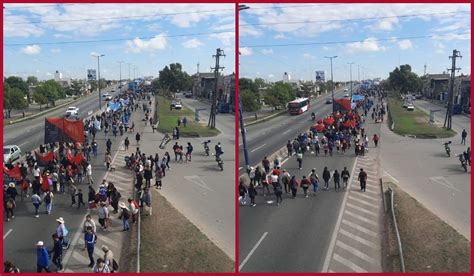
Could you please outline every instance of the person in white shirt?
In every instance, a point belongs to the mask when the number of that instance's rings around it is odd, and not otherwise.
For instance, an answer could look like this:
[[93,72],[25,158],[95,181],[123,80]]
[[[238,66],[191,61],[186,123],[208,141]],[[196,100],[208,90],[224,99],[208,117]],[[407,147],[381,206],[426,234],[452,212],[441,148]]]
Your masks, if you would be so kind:
[[92,168],[91,163],[88,163],[88,164],[86,168],[86,174],[87,180],[89,185],[92,185],[93,183],[92,172]]

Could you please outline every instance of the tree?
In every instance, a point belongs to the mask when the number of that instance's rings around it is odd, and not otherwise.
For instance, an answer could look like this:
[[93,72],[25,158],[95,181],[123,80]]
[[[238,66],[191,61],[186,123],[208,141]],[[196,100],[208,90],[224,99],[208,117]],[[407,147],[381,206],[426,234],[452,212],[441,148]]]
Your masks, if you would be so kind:
[[151,84],[154,91],[159,91],[161,88],[160,82],[159,78],[155,78],[155,80],[154,78]]
[[264,79],[262,78],[255,78],[254,83],[257,88],[258,90],[258,88],[262,88],[266,86],[266,83]]
[[241,90],[239,95],[241,98],[242,106],[244,111],[246,112],[250,112],[259,110],[261,106],[260,105],[256,96],[253,92],[247,89],[245,90]]
[[33,94],[33,98],[36,103],[40,105],[40,112],[42,108],[42,105],[47,104],[48,104],[49,101],[47,97],[43,94],[37,91]]
[[37,85],[39,81],[38,81],[37,77],[33,76],[28,76],[26,83],[29,85]]
[[163,70],[159,71],[159,83],[161,87],[167,90],[172,92],[185,91],[190,90],[192,86],[192,79],[190,75],[183,71],[181,63],[173,63],[168,66],[164,66]]
[[264,98],[266,103],[278,110],[279,107],[286,107],[287,103],[295,99],[296,94],[293,88],[290,84],[286,83],[284,83],[280,81],[280,82],[275,83],[273,86],[268,89],[266,94]]
[[48,102],[55,106],[55,101],[59,100],[60,99],[65,98],[65,93],[63,88],[59,83],[54,80],[49,80],[44,83],[40,85],[36,88],[36,93],[40,93],[44,95],[48,100]]
[[393,70],[389,75],[389,80],[388,78],[390,88],[397,91],[402,94],[406,94],[410,92],[415,93],[422,89],[423,83],[420,77],[415,73],[411,71],[411,66],[407,64],[399,66]]
[[11,109],[20,110],[27,108],[28,104],[24,97],[23,93],[19,88],[15,87],[14,88],[8,87],[4,92],[4,107],[7,111],[8,113],[8,117],[11,117]]
[[66,89],[65,88],[65,93],[68,95],[77,95],[75,96],[81,95],[82,85],[78,80],[73,80],[70,86]]
[[[101,78],[99,82],[101,90],[102,89],[103,89],[107,87],[107,81],[103,78]],[[91,82],[90,80],[91,90],[94,91],[98,89],[97,82],[96,80],[92,80]]]
[[248,90],[252,92],[256,95],[258,94],[258,88],[259,88],[255,82],[251,79],[247,78],[239,78],[239,90]]
[[12,76],[9,77],[5,79],[4,78],[4,83],[6,83],[8,84],[10,88],[16,88],[20,90],[23,94],[23,95],[27,97],[27,103],[30,103],[29,92],[28,84],[20,77]]

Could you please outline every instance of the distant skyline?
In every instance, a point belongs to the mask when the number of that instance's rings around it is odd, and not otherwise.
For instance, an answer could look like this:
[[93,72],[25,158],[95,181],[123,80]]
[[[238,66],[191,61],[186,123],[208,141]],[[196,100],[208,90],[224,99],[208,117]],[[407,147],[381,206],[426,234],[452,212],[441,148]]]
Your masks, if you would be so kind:
[[216,53],[217,48],[222,48],[227,56],[221,59],[221,66],[225,67],[223,74],[235,73],[235,4],[4,4],[4,76],[16,75],[21,77],[36,76],[41,80],[54,78],[54,71],[59,70],[65,78],[85,78],[87,69],[97,69],[97,59],[90,56],[95,53],[104,54],[100,61],[101,77],[108,79],[119,79],[119,61],[123,61],[122,66],[122,79],[128,78],[130,64],[130,74],[132,79],[134,72],[133,67],[137,67],[137,76],[158,76],[158,72],[166,65],[177,62],[182,64],[185,71],[191,74],[196,73],[199,62],[199,72],[210,72],[210,67],[214,67],[215,61],[212,56]]
[[454,49],[461,51],[462,58],[456,64],[462,69],[455,75],[470,74],[470,32],[470,4],[288,4],[244,4],[251,8],[239,12],[239,27],[240,77],[261,78],[271,81],[281,81],[285,71],[294,79],[315,80],[315,71],[325,71],[326,80],[330,79],[330,61],[324,56],[339,56],[333,60],[334,81],[350,81],[350,63],[355,62],[352,66],[352,79],[357,81],[359,68],[360,78],[387,78],[389,73],[400,65],[411,64],[413,72],[423,76],[425,62],[427,73],[441,73],[452,66],[449,57]]

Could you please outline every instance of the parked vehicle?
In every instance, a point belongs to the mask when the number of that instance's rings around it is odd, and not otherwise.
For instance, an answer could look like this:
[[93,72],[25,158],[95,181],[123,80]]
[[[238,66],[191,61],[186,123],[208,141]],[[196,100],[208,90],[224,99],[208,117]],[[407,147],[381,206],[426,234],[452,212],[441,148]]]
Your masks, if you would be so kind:
[[20,158],[21,156],[21,149],[16,145],[5,145],[3,148],[4,164],[9,164],[14,161]]
[[70,116],[74,115],[78,116],[79,108],[72,106],[70,106],[66,111],[66,116]]
[[408,112],[409,111],[414,111],[414,105],[412,104],[408,104],[406,108]]

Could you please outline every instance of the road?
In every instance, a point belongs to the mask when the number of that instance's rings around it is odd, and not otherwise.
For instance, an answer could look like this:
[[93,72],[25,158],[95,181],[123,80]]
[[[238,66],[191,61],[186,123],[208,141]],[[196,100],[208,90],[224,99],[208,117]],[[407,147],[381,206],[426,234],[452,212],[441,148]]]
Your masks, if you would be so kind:
[[[325,104],[327,99],[331,98],[331,92],[327,94],[318,98],[311,103],[311,107],[304,114],[296,116],[287,114],[282,115],[267,121],[252,125],[246,127],[246,132],[247,146],[250,166],[253,166],[260,162],[264,157],[272,154],[285,146],[288,140],[292,140],[299,134],[309,129],[315,123],[311,119],[310,112],[315,112],[317,120],[332,112],[332,104]],[[245,165],[242,138],[239,128],[239,175],[245,172]],[[345,87],[335,91],[335,98],[341,98],[344,94]],[[358,88],[355,85],[354,91]]]
[[[23,154],[34,149],[44,142],[44,119],[50,117],[64,117],[67,107],[63,107],[32,119],[21,122],[11,125],[4,126],[4,145],[9,145],[14,144],[20,147]],[[95,112],[99,110],[98,97],[98,93],[94,93],[70,105],[79,107],[79,114],[81,118],[87,117],[90,111]],[[119,93],[118,84],[102,90],[102,94],[109,92],[114,96]],[[111,89],[116,89],[117,92],[111,93]],[[102,107],[106,104],[104,99],[102,101]]]
[[[471,192],[469,166],[466,174],[461,167],[459,160],[453,155],[463,152],[470,144],[470,117],[463,115],[453,115],[452,120],[453,129],[458,133],[455,137],[448,139],[413,139],[400,136],[391,132],[386,125],[382,125],[381,148],[381,156],[382,168],[395,178],[401,188],[450,225],[470,241],[471,235],[471,219],[470,196]],[[428,109],[443,109],[439,106],[425,101],[417,100],[414,105],[430,113]],[[452,139],[451,152],[451,157],[447,157],[442,143]],[[466,129],[469,134],[466,140],[466,146],[460,144],[462,129]],[[445,112],[436,112],[435,120],[443,124]]]

